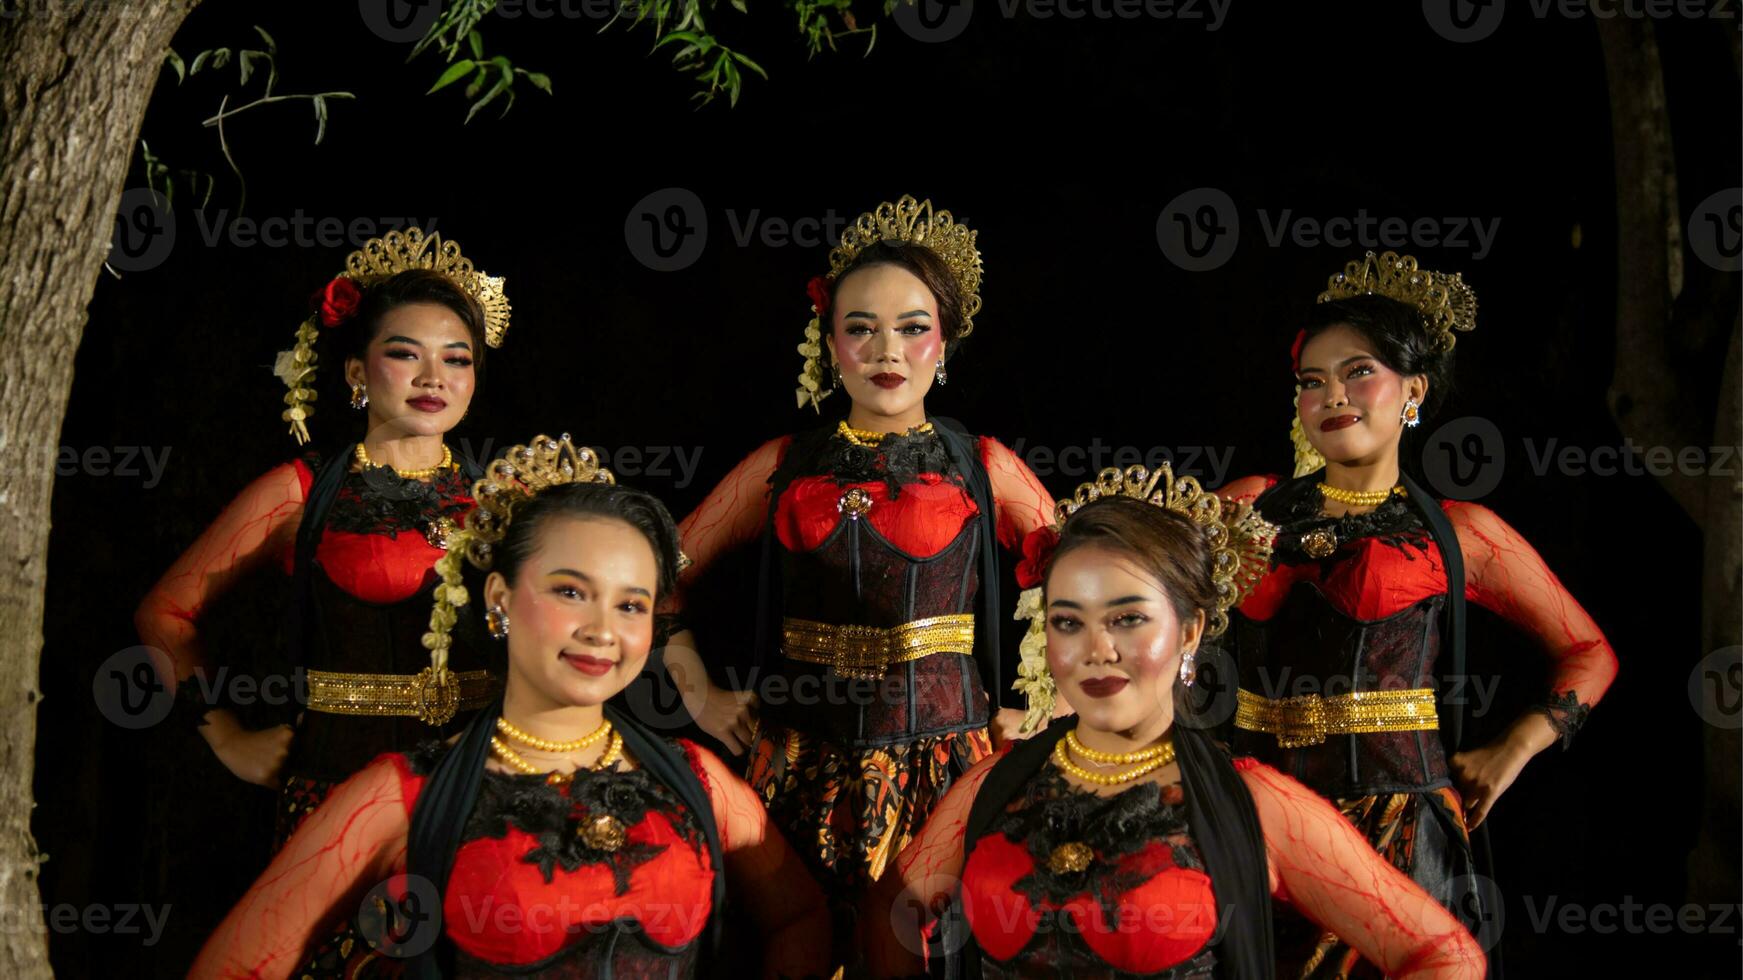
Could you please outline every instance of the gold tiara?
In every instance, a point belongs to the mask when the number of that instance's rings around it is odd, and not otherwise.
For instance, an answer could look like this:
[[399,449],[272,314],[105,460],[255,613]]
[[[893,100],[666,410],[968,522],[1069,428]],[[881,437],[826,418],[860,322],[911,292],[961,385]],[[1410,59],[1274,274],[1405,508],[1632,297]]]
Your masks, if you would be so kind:
[[527,444],[511,447],[504,456],[491,461],[483,478],[474,482],[472,493],[476,506],[466,515],[463,528],[447,536],[446,552],[433,566],[441,582],[433,589],[434,603],[422,645],[431,652],[430,683],[442,688],[459,686],[457,676],[448,669],[448,654],[460,608],[470,600],[463,579],[463,564],[468,561],[480,570],[490,570],[494,561],[494,547],[500,542],[516,510],[547,488],[570,483],[616,484],[614,474],[602,465],[591,448],[575,446],[566,432],[557,440],[541,434]]
[[[867,247],[880,242],[897,242],[927,246],[943,260],[964,297],[961,330],[957,339],[966,337],[973,331],[973,316],[981,310],[980,286],[983,273],[983,261],[976,245],[976,232],[956,221],[949,211],[934,210],[930,200],[918,201],[911,195],[903,195],[895,203],[881,202],[873,211],[861,214],[843,233],[839,244],[830,250],[828,279],[836,279]],[[822,366],[821,310],[813,304],[813,316],[805,331],[806,340],[797,348],[805,358],[796,393],[799,407],[809,402],[815,410],[834,389],[825,387],[826,376]]]
[[1376,293],[1407,304],[1418,310],[1431,330],[1437,333],[1439,350],[1450,351],[1457,340],[1453,332],[1474,330],[1477,304],[1475,293],[1459,273],[1445,274],[1419,269],[1417,259],[1388,251],[1378,256],[1370,250],[1362,260],[1348,262],[1343,271],[1330,276],[1326,290],[1317,296],[1320,303]]
[[[1153,472],[1142,466],[1103,469],[1094,482],[1080,484],[1071,498],[1056,501],[1052,532],[1061,533],[1070,517],[1091,502],[1108,497],[1129,497],[1181,514],[1201,529],[1210,547],[1214,597],[1207,615],[1206,639],[1221,635],[1229,625],[1228,611],[1250,594],[1268,570],[1277,529],[1247,503],[1226,501],[1202,489],[1195,477],[1175,477],[1167,461]],[[1020,645],[1019,679],[1012,686],[1027,695],[1028,703],[1022,731],[1031,732],[1051,715],[1058,690],[1045,661],[1045,618],[1041,604],[1041,588],[1037,586],[1021,593],[1015,618],[1029,620],[1029,627]]]
[[[395,274],[415,269],[428,269],[446,275],[479,303],[485,319],[485,344],[493,349],[501,346],[509,326],[511,307],[504,291],[505,278],[487,276],[463,256],[457,243],[433,233],[427,236],[417,227],[370,239],[346,257],[346,270],[339,276],[355,285],[356,293]],[[317,357],[313,348],[322,327],[322,313],[318,310],[299,326],[294,347],[278,354],[273,371],[288,388],[283,400],[287,406],[281,416],[300,445],[310,441],[305,421],[315,413],[311,404],[316,398],[313,381]]]

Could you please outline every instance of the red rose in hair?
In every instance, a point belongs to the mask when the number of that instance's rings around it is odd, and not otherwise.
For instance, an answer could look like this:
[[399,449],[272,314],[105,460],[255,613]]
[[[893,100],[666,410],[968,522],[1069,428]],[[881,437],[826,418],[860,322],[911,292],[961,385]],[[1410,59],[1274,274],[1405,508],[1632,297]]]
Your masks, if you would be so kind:
[[1299,372],[1300,366],[1300,355],[1305,339],[1305,327],[1297,332],[1290,351],[1292,370]]
[[826,314],[829,306],[829,293],[828,280],[823,276],[816,276],[807,281],[807,292],[813,306],[819,316]]
[[356,310],[362,298],[362,292],[354,281],[344,276],[339,276],[328,283],[318,295],[320,322],[325,327],[333,327],[347,320]]
[[1040,585],[1046,568],[1059,541],[1059,533],[1052,528],[1044,526],[1031,532],[1023,539],[1021,548],[1023,557],[1015,569],[1015,578],[1020,588],[1027,589]]

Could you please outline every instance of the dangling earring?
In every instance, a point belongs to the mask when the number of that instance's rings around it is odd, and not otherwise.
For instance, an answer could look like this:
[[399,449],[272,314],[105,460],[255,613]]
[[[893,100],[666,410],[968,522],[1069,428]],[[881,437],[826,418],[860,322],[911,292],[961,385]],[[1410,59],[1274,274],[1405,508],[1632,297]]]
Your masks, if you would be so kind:
[[1409,399],[1405,403],[1401,412],[1401,420],[1405,426],[1414,428],[1420,424],[1419,402],[1413,399]]
[[935,374],[935,381],[937,385],[942,386],[946,384],[948,377],[946,369],[945,360],[941,357],[936,365]]
[[843,385],[843,376],[838,362],[831,362],[831,371],[833,386],[840,387]]
[[1196,677],[1196,650],[1189,650],[1183,654],[1179,674],[1180,679],[1183,684],[1190,687],[1194,684]]
[[491,636],[499,641],[507,638],[509,630],[509,618],[499,604],[490,607],[486,614],[486,627]]
[[369,401],[365,386],[359,383],[353,383],[351,387],[351,405],[354,409],[361,410],[367,407]]

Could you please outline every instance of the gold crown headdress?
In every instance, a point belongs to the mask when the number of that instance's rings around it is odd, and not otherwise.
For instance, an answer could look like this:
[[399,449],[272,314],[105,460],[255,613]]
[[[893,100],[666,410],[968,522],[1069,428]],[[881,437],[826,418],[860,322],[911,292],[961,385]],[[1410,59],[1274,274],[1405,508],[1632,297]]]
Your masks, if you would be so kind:
[[[1174,477],[1169,462],[1152,472],[1141,466],[1104,469],[1094,482],[1080,484],[1072,498],[1056,501],[1052,533],[1061,533],[1070,517],[1090,502],[1107,497],[1127,496],[1186,516],[1205,533],[1211,552],[1211,567],[1215,596],[1207,613],[1206,639],[1222,635],[1229,623],[1228,612],[1256,587],[1268,568],[1277,527],[1264,520],[1249,504],[1226,501],[1202,489],[1195,477]],[[1053,712],[1057,689],[1046,663],[1045,621],[1040,585],[1021,592],[1015,618],[1029,620],[1029,627],[1020,645],[1019,677],[1012,687],[1026,694],[1028,704],[1021,730],[1027,734],[1046,722]]]
[[[1452,350],[1456,342],[1455,331],[1466,332],[1474,329],[1477,302],[1474,290],[1462,280],[1462,273],[1443,274],[1420,269],[1415,258],[1388,251],[1380,255],[1368,250],[1362,260],[1346,262],[1344,270],[1329,277],[1326,290],[1318,295],[1317,302],[1322,303],[1363,295],[1379,294],[1409,305],[1418,310],[1428,327],[1436,333],[1437,348],[1444,352]],[[1299,477],[1324,468],[1327,462],[1306,437],[1297,413],[1291,423],[1291,439],[1295,452],[1294,476]],[[1295,397],[1298,409],[1299,388]]]
[[1462,273],[1443,274],[1420,269],[1413,256],[1401,256],[1389,251],[1378,256],[1370,250],[1362,260],[1347,263],[1343,271],[1329,277],[1327,289],[1316,300],[1321,303],[1362,295],[1379,294],[1417,308],[1436,337],[1439,350],[1450,351],[1456,342],[1454,331],[1469,331],[1474,328],[1477,303],[1474,290],[1462,280]]
[[[874,211],[861,214],[830,251],[828,280],[835,280],[865,248],[875,243],[889,241],[923,245],[935,252],[946,264],[965,298],[959,340],[973,331],[973,316],[981,310],[980,285],[983,273],[983,263],[975,241],[977,233],[956,221],[949,211],[934,210],[930,200],[919,201],[906,194],[893,203],[880,203]],[[796,393],[800,409],[808,402],[819,412],[821,401],[833,392],[833,387],[824,388],[826,377],[822,364],[821,298],[813,295],[812,318],[804,331],[806,340],[797,349],[805,358]]]
[[459,609],[469,602],[463,578],[463,564],[468,561],[481,571],[488,571],[494,564],[494,547],[500,542],[515,512],[539,493],[553,486],[576,483],[616,484],[613,472],[601,465],[597,454],[591,448],[574,446],[568,432],[555,439],[540,434],[527,444],[511,447],[503,457],[491,461],[483,478],[474,482],[472,494],[477,506],[466,515],[463,528],[448,536],[446,553],[434,564],[440,582],[434,589],[434,604],[422,645],[431,652],[431,666],[420,675],[433,703],[438,725],[452,717],[459,698],[458,680],[448,668],[448,654]]
[[485,317],[485,343],[492,348],[501,347],[510,319],[510,305],[504,291],[504,278],[487,276],[462,255],[458,244],[433,233],[427,236],[418,228],[414,227],[369,240],[346,258],[346,270],[333,281],[346,280],[355,288],[338,300],[339,309],[318,310],[299,326],[294,347],[277,355],[273,372],[289,389],[283,398],[287,408],[281,416],[300,445],[310,440],[305,421],[315,412],[311,404],[317,397],[312,385],[317,357],[313,348],[322,325],[335,326],[353,312],[361,290],[393,275],[413,269],[429,269],[446,275],[478,302]]

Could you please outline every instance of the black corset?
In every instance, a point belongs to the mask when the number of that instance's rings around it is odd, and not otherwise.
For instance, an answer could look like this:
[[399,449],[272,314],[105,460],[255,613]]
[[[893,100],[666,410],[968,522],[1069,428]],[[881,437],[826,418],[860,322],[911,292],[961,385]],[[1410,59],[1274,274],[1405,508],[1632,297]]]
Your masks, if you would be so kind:
[[[1381,620],[1358,620],[1344,614],[1312,583],[1297,584],[1273,618],[1262,623],[1234,616],[1242,689],[1271,700],[1310,694],[1328,697],[1362,691],[1438,688],[1434,671],[1441,644],[1445,594],[1432,596]],[[1250,754],[1288,774],[1326,797],[1352,797],[1378,793],[1423,791],[1448,784],[1448,773],[1439,730],[1328,735],[1319,745],[1281,749],[1274,734],[1236,730],[1236,754]]]

